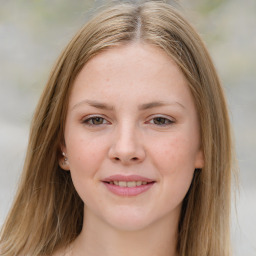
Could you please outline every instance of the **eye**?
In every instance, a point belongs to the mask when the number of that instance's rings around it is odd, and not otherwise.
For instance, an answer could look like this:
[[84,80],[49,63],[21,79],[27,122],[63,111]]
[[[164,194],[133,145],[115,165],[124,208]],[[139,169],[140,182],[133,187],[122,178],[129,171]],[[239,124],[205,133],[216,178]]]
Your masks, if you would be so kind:
[[164,117],[154,117],[156,118],[152,118],[149,122],[149,123],[154,124],[160,126],[164,126],[169,125],[174,123],[174,121]]
[[102,117],[98,116],[94,116],[89,118],[88,118],[82,121],[82,123],[83,123],[89,126],[97,126],[105,124],[109,123],[108,122],[108,121]]

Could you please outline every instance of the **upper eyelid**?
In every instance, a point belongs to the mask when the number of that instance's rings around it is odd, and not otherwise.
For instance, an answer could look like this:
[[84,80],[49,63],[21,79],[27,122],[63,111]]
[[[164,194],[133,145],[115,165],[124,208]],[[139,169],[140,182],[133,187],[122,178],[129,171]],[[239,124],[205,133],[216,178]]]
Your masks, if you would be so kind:
[[164,118],[169,120],[173,122],[177,121],[176,120],[175,118],[168,115],[160,114],[153,114],[155,115],[151,115],[148,119],[149,120],[151,120],[155,118],[160,118],[158,117],[163,118]]
[[107,120],[107,119],[104,115],[98,114],[90,114],[92,115],[87,115],[81,118],[82,121],[83,119],[83,121],[91,118],[95,118],[99,117]]

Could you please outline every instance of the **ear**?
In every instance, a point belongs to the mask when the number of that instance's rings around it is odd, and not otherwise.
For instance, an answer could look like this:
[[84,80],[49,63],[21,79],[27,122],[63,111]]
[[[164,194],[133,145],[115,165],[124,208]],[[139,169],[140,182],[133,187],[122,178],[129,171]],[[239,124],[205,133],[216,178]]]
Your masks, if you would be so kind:
[[202,169],[204,166],[204,155],[202,150],[201,149],[199,150],[198,151],[196,155],[195,162],[195,169]]
[[70,170],[68,158],[66,151],[66,148],[63,146],[59,147],[61,148],[61,156],[59,158],[59,166],[64,170],[68,171]]

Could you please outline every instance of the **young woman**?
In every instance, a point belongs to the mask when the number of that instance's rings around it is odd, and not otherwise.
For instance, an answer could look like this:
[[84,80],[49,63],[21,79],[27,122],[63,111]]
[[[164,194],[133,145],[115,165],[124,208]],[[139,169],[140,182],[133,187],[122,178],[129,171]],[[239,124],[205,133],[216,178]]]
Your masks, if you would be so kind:
[[0,255],[71,255],[75,256],[88,255],[199,256],[230,256],[229,226],[231,165],[232,153],[228,113],[222,89],[214,67],[207,51],[198,34],[172,6],[158,1],[150,1],[140,4],[119,4],[107,9],[96,16],[83,27],[64,50],[51,74],[34,116],[23,174],[15,201],[1,233]]

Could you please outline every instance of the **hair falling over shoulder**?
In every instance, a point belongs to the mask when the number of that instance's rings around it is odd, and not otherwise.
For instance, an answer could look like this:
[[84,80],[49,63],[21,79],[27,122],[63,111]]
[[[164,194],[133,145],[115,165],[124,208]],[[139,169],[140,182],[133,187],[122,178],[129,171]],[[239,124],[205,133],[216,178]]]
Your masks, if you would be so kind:
[[101,12],[89,21],[75,36],[63,51],[52,71],[37,107],[31,126],[29,142],[24,167],[18,190],[13,205],[1,231],[0,238],[0,255],[5,256],[23,255],[30,256],[50,255],[60,248],[69,245],[80,233],[83,222],[83,203],[76,192],[71,179],[70,173],[61,169],[58,163],[61,156],[60,146],[64,141],[64,127],[69,96],[75,78],[88,60],[105,49],[119,45],[138,41],[151,44],[161,48],[175,61],[188,81],[199,115],[201,134],[201,146],[204,154],[205,168],[196,171],[190,188],[184,200],[179,223],[178,252],[180,256],[230,256],[230,204],[232,165],[233,160],[231,135],[228,112],[224,95],[219,79],[210,57],[201,39],[193,28],[171,4],[167,4],[162,1],[145,1],[141,3],[130,3],[126,2],[114,5]]

